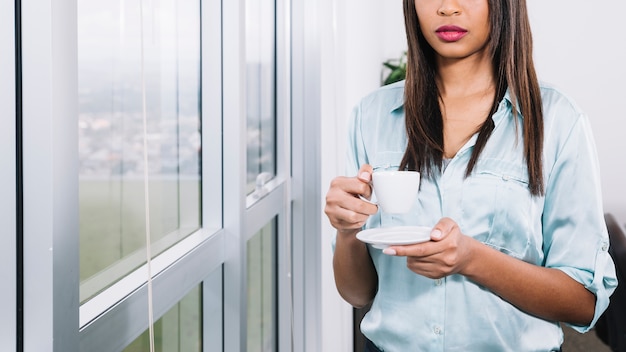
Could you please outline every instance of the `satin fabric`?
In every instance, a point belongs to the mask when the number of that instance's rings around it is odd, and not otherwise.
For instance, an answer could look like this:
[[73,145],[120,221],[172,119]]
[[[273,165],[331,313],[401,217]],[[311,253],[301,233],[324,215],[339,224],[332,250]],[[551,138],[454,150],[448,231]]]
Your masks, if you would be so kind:
[[[617,284],[613,262],[607,251],[609,243],[603,215],[599,168],[595,145],[587,116],[565,95],[555,88],[542,84],[541,89],[545,122],[543,164],[545,196],[534,197],[529,193],[521,130],[523,116],[513,117],[511,99],[506,95],[493,117],[495,128],[472,174],[467,179],[464,175],[477,136],[470,139],[450,161],[444,171],[430,178],[423,175],[418,198],[409,214],[400,215],[378,214],[371,216],[364,228],[399,226],[432,226],[443,217],[450,217],[458,223],[462,232],[504,253],[533,264],[559,269],[581,283],[597,296],[594,320],[589,326],[573,326],[579,333],[589,330],[608,305],[610,295]],[[521,311],[487,289],[457,274],[435,281],[408,271],[405,258],[384,255],[379,248],[368,247],[379,277],[379,288],[371,308],[361,323],[361,331],[383,351],[558,351],[564,339],[558,322],[544,320]],[[361,165],[367,163],[376,168],[398,167],[406,147],[403,103],[404,81],[380,88],[364,98],[354,109],[348,125],[349,137],[346,175],[355,177]]]

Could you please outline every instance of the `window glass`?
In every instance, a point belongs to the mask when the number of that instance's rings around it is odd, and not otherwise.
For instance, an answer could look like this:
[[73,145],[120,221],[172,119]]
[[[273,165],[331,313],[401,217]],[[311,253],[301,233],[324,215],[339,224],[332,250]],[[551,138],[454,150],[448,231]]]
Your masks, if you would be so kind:
[[[144,169],[148,169],[151,253],[156,255],[200,227],[200,107],[200,0],[102,1],[96,0],[78,0],[79,144],[80,270],[81,289],[80,298],[82,303],[144,263],[146,237],[145,214]],[[145,96],[147,125],[148,163],[143,162],[143,101]],[[140,13],[143,3],[143,19]]]
[[246,64],[247,130],[247,190],[250,194],[255,188],[257,176],[266,181],[272,178],[276,172],[276,116],[275,41],[276,32],[275,25],[275,0],[246,0]]
[[277,290],[276,265],[276,231],[275,222],[272,221],[251,238],[247,244],[247,279],[248,293],[247,324],[247,352],[268,352],[277,350],[277,308],[276,304]]
[[[201,289],[199,285],[189,293],[185,297],[158,320],[153,324],[154,332],[154,348],[155,352],[202,352],[202,317],[201,315],[202,303]],[[149,330],[146,331],[122,351],[127,352],[141,352],[150,351],[150,341]]]

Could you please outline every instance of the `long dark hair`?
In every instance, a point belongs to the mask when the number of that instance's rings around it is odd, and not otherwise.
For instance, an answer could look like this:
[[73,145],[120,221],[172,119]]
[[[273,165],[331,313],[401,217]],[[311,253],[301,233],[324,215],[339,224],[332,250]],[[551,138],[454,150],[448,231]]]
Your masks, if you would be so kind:
[[[532,37],[525,0],[488,0],[491,29],[489,47],[492,57],[496,88],[496,93],[489,116],[479,129],[477,141],[466,170],[466,177],[470,175],[494,128],[492,117],[508,88],[517,125],[517,116],[522,115],[524,152],[529,179],[529,190],[532,195],[540,195],[544,194],[542,163],[543,133],[543,115],[540,90],[532,58]],[[405,114],[408,143],[400,168],[405,169],[417,170],[428,176],[441,169],[443,154],[443,121],[439,103],[440,95],[436,82],[437,68],[434,51],[421,33],[415,7],[415,0],[404,0],[403,5],[408,46],[407,59],[407,70],[405,86]]]

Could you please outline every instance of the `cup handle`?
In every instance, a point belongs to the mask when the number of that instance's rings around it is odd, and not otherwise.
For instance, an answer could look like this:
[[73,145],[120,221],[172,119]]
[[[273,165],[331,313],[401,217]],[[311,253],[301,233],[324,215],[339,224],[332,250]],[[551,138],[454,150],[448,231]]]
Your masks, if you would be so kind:
[[359,194],[358,197],[362,200],[368,203],[378,206],[378,204],[377,203],[370,200],[364,197],[363,195]]

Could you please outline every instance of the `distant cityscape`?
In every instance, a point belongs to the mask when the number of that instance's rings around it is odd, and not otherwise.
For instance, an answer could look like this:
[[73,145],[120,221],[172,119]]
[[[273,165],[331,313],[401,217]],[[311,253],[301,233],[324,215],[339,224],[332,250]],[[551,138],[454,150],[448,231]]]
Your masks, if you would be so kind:
[[[79,116],[79,172],[81,176],[108,176],[113,175],[140,176],[144,173],[143,138],[143,122],[141,113],[119,113],[100,113],[90,114],[84,113]],[[148,160],[150,174],[169,175],[200,175],[200,165],[201,139],[198,116],[177,116],[172,117],[163,117],[159,120],[149,117],[147,130]]]
[[[122,175],[130,177],[143,175],[144,170],[143,141],[144,136],[141,85],[136,73],[123,75],[126,79],[108,77],[105,73],[95,68],[89,69],[83,67],[79,80],[79,173],[81,177],[106,177],[116,175]],[[178,90],[175,82],[166,81],[157,74],[149,75],[146,84],[148,167],[151,175],[200,175],[201,136],[200,123],[199,83],[197,79],[191,82],[194,89],[192,95]]]
[[[125,80],[110,78],[96,67],[89,69],[83,68],[79,77],[79,177],[84,178],[107,178],[111,177],[142,178],[144,170],[143,143],[143,120],[141,86],[136,73],[123,75]],[[200,81],[191,69],[186,78],[177,78],[187,83],[185,91],[180,87],[184,85],[171,80],[166,82],[157,72],[149,72],[146,86],[148,165],[150,175],[162,177],[199,177],[201,172],[202,133],[201,128]],[[254,88],[250,86],[247,131],[247,184],[254,184],[257,175],[263,172],[275,173],[276,134],[272,103],[268,106],[262,105],[263,101],[273,101],[272,95],[265,92],[254,92]]]

